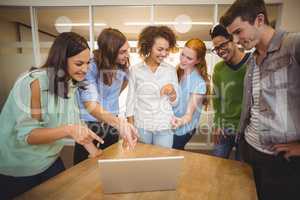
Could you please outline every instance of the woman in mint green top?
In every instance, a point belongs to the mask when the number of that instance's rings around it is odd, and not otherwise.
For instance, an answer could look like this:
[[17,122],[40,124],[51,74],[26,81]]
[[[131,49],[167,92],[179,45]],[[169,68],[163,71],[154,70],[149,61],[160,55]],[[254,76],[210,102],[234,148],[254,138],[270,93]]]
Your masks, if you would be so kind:
[[55,175],[64,170],[64,166],[59,158],[59,154],[63,147],[64,143],[62,139],[66,137],[71,137],[78,143],[83,144],[93,155],[97,155],[98,151],[91,141],[95,139],[102,143],[104,141],[85,126],[81,124],[78,106],[75,94],[78,83],[84,79],[89,65],[89,48],[85,39],[77,34],[71,32],[67,32],[59,35],[55,40],[51,48],[45,65],[39,69],[30,72],[19,77],[12,89],[0,115],[0,184],[1,188],[0,193],[0,199],[10,199]]
[[207,67],[205,58],[206,52],[206,47],[203,41],[199,39],[189,39],[186,43],[180,55],[180,63],[177,72],[179,83],[180,88],[179,93],[179,102],[173,109],[175,117],[172,121],[172,125],[176,128],[175,130],[173,148],[183,150],[186,144],[191,138],[195,133],[197,128],[198,128],[203,105],[206,107],[208,104],[208,100],[206,96],[210,94],[209,83],[209,77],[207,71]]

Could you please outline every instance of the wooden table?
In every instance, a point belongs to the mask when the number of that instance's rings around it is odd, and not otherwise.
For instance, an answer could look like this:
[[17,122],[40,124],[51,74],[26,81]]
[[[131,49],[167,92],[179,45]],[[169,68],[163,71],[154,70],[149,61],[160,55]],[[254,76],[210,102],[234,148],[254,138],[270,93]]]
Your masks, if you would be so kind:
[[124,199],[128,200],[143,199],[159,199],[166,200],[171,199],[194,200],[198,199],[203,200],[252,200],[257,199],[255,185],[253,178],[252,170],[246,163],[218,158],[202,154],[163,148],[155,146],[142,144],[138,144],[134,151],[127,151],[123,150],[120,143],[118,143],[106,149],[100,158],[124,158],[181,155],[185,157],[183,167],[183,171],[179,180],[179,184],[176,191],[164,191],[118,194],[111,194],[109,195],[103,194],[99,176],[100,172],[98,166],[97,159],[89,159],[71,168],[20,196],[16,199],[40,200],[44,199],[55,200],[98,199]]

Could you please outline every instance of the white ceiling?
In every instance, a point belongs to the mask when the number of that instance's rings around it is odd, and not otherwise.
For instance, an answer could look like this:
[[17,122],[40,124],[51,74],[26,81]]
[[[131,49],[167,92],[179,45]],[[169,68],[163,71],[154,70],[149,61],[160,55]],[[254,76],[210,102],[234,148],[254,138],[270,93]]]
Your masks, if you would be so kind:
[[[94,9],[94,23],[104,23],[112,27],[117,28],[124,33],[125,33],[129,40],[136,40],[138,34],[144,26],[127,26],[123,24],[126,22],[151,22],[151,6],[96,6]],[[54,35],[57,35],[58,33],[54,25],[58,17],[65,16],[69,18],[72,23],[89,23],[89,11],[88,7],[38,7],[37,9],[38,25],[39,29]],[[162,5],[160,6],[154,6],[154,15],[153,17],[154,21],[173,21],[178,16],[183,14],[189,16],[192,21],[213,22],[214,10],[214,5]],[[11,22],[19,22],[30,26],[30,16],[29,7],[12,7],[0,6],[0,19]],[[179,40],[187,40],[188,38],[197,37],[203,40],[210,40],[208,33],[212,25],[193,25],[189,32],[183,34],[176,31]],[[278,4],[267,5],[270,21],[277,19],[280,11]],[[71,29],[88,38],[89,36],[89,26],[78,26]],[[219,5],[219,9],[218,16],[221,16],[225,12],[229,5]],[[95,38],[104,27],[97,27],[95,29]],[[174,25],[170,27],[174,29]]]

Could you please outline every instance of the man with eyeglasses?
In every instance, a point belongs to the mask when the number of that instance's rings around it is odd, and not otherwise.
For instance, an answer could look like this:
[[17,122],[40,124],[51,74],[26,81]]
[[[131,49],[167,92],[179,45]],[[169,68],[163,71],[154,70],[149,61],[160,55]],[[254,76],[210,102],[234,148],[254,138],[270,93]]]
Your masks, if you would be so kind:
[[250,53],[245,53],[232,41],[232,37],[222,25],[216,25],[210,32],[211,37],[214,48],[213,47],[212,52],[224,59],[215,65],[212,80],[213,78],[214,91],[213,106],[215,111],[213,135],[214,148],[213,155],[224,158],[229,158],[231,152],[234,146],[236,148],[235,157],[236,160],[240,160],[238,148],[235,138],[240,118],[243,93],[243,83],[247,65],[246,63],[249,57]]

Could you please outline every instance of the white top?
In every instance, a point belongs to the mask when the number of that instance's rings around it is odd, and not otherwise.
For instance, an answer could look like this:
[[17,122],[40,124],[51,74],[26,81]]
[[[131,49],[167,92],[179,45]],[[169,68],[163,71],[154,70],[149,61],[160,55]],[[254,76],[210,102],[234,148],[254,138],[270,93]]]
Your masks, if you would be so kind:
[[259,136],[262,132],[263,128],[261,124],[259,106],[260,89],[261,87],[259,66],[255,65],[253,73],[252,83],[253,91],[253,106],[251,107],[251,111],[250,124],[246,127],[245,134],[245,139],[252,147],[261,152],[268,154],[274,154],[274,152],[270,151],[268,147],[264,146],[260,141]]
[[[175,67],[172,66],[164,62],[162,62],[158,67],[156,71],[152,72],[148,66],[144,63],[140,63],[136,65],[131,67],[129,73],[129,84],[127,100],[126,113],[126,117],[133,116],[134,118],[134,122],[136,127],[151,131],[159,131],[169,129],[171,129],[171,119],[173,115],[172,106],[176,105],[178,101],[178,81]],[[171,103],[167,96],[160,96],[160,91],[164,85],[169,84],[169,83],[173,85],[176,91],[177,96],[176,100]]]

